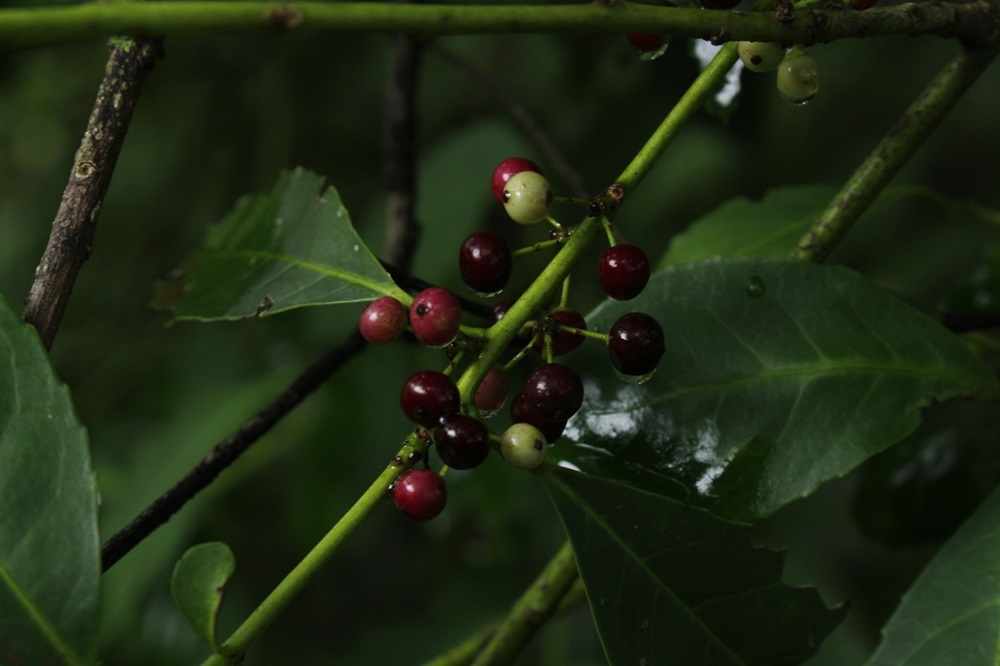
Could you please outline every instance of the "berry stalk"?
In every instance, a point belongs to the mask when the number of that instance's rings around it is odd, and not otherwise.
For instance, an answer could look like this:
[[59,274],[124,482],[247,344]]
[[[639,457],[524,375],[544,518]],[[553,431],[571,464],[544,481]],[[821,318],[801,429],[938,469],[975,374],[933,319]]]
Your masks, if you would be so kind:
[[384,498],[390,486],[401,473],[412,467],[413,463],[424,456],[427,442],[414,431],[406,439],[402,447],[390,463],[321,540],[292,570],[220,647],[218,651],[203,662],[203,666],[217,666],[242,662],[245,653],[253,643],[281,613],[329,559],[341,544]]

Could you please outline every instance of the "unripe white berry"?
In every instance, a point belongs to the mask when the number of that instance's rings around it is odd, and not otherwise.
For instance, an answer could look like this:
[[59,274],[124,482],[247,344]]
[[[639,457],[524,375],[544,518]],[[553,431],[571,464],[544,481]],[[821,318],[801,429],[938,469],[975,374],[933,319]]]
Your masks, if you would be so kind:
[[778,67],[785,55],[785,48],[776,42],[761,42],[741,41],[738,45],[738,55],[748,70],[755,72],[763,72],[770,71]]
[[527,423],[516,423],[505,431],[501,439],[501,454],[508,463],[515,467],[528,470],[538,467],[545,461],[548,447],[543,434],[534,426]]
[[509,216],[516,222],[523,225],[532,225],[547,218],[553,197],[552,188],[546,178],[539,173],[532,171],[523,171],[509,178],[503,192],[504,207]]

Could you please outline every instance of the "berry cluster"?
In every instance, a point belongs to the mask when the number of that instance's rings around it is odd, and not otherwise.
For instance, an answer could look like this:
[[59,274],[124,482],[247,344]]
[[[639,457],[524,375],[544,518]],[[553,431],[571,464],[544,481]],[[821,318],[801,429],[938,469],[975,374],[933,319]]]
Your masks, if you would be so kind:
[[[448,468],[470,470],[484,463],[494,447],[511,466],[533,470],[545,461],[549,445],[561,437],[569,421],[582,406],[585,386],[571,366],[553,360],[577,349],[589,337],[604,340],[613,369],[629,382],[641,381],[653,373],[664,351],[663,330],[651,316],[634,311],[619,318],[606,335],[588,330],[583,315],[567,306],[565,288],[560,303],[535,313],[519,334],[524,347],[505,364],[494,364],[484,375],[467,403],[451,374],[466,354],[474,358],[489,337],[462,330],[462,309],[457,297],[446,289],[432,287],[415,294],[408,308],[391,295],[377,298],[363,310],[358,329],[368,342],[385,345],[397,339],[408,328],[420,343],[433,348],[447,348],[449,359],[447,371],[421,370],[410,375],[401,388],[399,401],[403,414],[417,426],[416,434],[432,445],[440,461]],[[495,296],[505,289],[512,275],[514,258],[520,253],[563,243],[570,233],[549,216],[555,198],[552,188],[536,163],[517,157],[504,160],[493,170],[492,193],[515,223],[529,225],[548,220],[556,229],[547,241],[513,253],[501,234],[491,231],[473,232],[459,247],[458,266],[462,282],[481,296]],[[651,265],[644,251],[635,245],[616,243],[608,218],[600,214],[611,245],[598,261],[597,277],[607,296],[619,300],[631,300],[641,293],[650,279]],[[390,490],[396,506],[414,520],[430,520],[444,509],[447,493],[443,475],[423,467],[407,471],[398,478]],[[483,421],[506,407],[511,390],[508,371],[517,363],[537,354],[542,358],[509,403],[511,425],[499,437],[492,435]],[[516,301],[504,301],[494,308],[493,325],[500,321]],[[591,217],[601,213],[590,206]]]
[[796,46],[786,52],[785,47],[780,44],[771,42],[749,42],[745,41],[738,44],[738,54],[745,67],[752,72],[760,73],[777,70],[776,82],[779,93],[786,101],[796,105],[804,104],[814,97],[819,89],[819,73],[817,61],[801,47]]

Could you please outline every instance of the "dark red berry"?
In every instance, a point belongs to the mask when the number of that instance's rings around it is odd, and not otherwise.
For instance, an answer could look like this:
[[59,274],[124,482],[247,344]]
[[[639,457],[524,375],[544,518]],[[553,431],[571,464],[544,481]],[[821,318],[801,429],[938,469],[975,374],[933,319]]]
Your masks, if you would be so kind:
[[436,473],[428,469],[414,469],[406,472],[398,478],[392,489],[392,495],[395,505],[411,519],[422,521],[430,520],[440,514],[446,505],[447,491],[444,479]]
[[612,364],[621,374],[638,377],[646,376],[653,372],[665,351],[664,336],[662,328],[654,318],[646,314],[637,312],[624,315],[617,320],[609,332],[608,347]]
[[498,303],[494,306],[492,311],[493,319],[493,323],[500,321],[513,305],[516,301],[512,299],[507,299]]
[[397,339],[405,327],[407,318],[406,309],[397,299],[389,296],[381,296],[367,306],[363,312],[359,321],[359,330],[362,336],[369,342],[375,344],[387,344]]
[[630,33],[626,35],[629,42],[636,50],[643,52],[657,52],[669,43],[670,37],[666,35],[645,33]]
[[[586,329],[586,323],[581,313],[568,309],[558,309],[552,311],[541,323],[540,330],[536,326],[536,332],[540,336],[547,332],[552,337],[552,356],[560,356],[568,353],[579,347],[584,342],[584,336],[560,329],[559,325],[582,329]],[[532,348],[535,351],[540,351],[545,347],[541,337]]]
[[504,204],[503,191],[508,180],[513,176],[523,171],[530,171],[541,173],[541,169],[533,162],[527,159],[518,157],[511,157],[500,162],[493,172],[491,185],[493,194],[499,203]]
[[527,402],[523,393],[519,393],[511,402],[510,414],[512,423],[526,423],[532,425],[541,431],[547,442],[551,443],[555,441],[561,436],[565,429],[568,421],[545,421],[535,414]]
[[450,292],[442,288],[432,287],[420,292],[415,298],[410,309],[410,324],[418,340],[427,346],[440,347],[448,344],[457,336],[461,322],[461,306],[456,297]]
[[466,238],[460,249],[459,260],[459,268],[463,282],[477,293],[491,295],[498,293],[506,286],[512,271],[512,254],[505,240],[500,234],[490,231],[479,231]]
[[576,413],[582,404],[584,391],[582,382],[576,372],[568,366],[558,363],[547,363],[538,367],[526,378],[523,392],[527,403],[537,416],[546,421],[566,421]]
[[629,300],[639,295],[647,284],[650,277],[651,267],[646,253],[640,248],[634,245],[620,244],[607,249],[602,253],[598,265],[599,280],[605,292],[609,296],[617,300]]
[[460,393],[454,381],[443,373],[431,370],[423,370],[411,375],[404,384],[400,394],[400,404],[403,411],[411,421],[428,428],[435,427],[442,418],[458,412],[460,407]]
[[483,379],[476,391],[474,398],[474,402],[477,408],[488,415],[493,414],[504,407],[509,390],[509,382],[501,366],[493,365]]
[[457,414],[443,418],[433,438],[440,460],[450,467],[462,470],[471,469],[483,463],[490,452],[490,443],[489,432],[482,422],[471,416]]

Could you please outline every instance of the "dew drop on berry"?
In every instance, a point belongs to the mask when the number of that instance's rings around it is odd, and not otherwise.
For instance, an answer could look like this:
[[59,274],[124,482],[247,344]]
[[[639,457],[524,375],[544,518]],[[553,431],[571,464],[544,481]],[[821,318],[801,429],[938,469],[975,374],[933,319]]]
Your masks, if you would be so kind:
[[647,374],[643,375],[631,375],[620,372],[618,369],[612,366],[612,369],[617,377],[623,382],[631,384],[642,384],[649,380],[656,373],[655,369]]
[[766,285],[762,278],[756,275],[749,278],[746,283],[745,288],[748,295],[754,298],[758,298],[766,294]]

